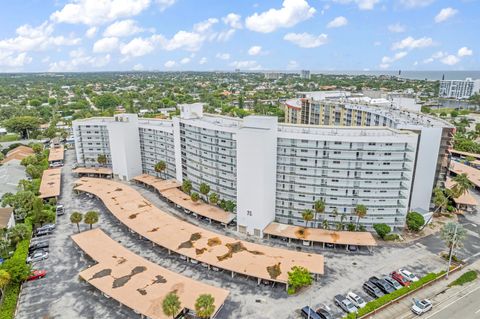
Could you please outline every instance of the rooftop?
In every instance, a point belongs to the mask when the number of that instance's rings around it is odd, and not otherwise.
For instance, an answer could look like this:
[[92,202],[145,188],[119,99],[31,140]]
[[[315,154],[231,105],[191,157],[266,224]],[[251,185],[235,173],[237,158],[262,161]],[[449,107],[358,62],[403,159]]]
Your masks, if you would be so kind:
[[0,208],[0,229],[6,228],[13,212],[13,208],[11,207],[6,207],[4,208]]
[[41,182],[39,192],[40,193],[39,198],[45,198],[58,197],[61,192],[61,173],[62,167],[58,168],[46,169],[43,173]]
[[24,158],[34,154],[34,153],[33,149],[27,146],[21,145],[17,147],[8,152],[4,159],[1,164],[3,164],[15,159],[16,160],[20,160],[20,161]]
[[65,146],[61,145],[58,147],[54,147],[50,148],[49,152],[49,156],[48,160],[49,162],[62,161],[64,160],[64,147]]

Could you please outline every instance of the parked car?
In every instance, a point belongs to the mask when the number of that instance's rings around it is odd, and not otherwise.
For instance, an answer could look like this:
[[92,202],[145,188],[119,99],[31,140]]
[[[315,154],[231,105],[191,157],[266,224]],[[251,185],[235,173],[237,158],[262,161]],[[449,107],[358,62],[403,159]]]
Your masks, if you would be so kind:
[[64,165],[60,162],[56,162],[52,163],[48,166],[51,168],[56,168],[61,167]]
[[330,310],[328,310],[324,308],[318,308],[316,311],[316,312],[319,316],[322,319],[333,319],[333,317],[329,311]]
[[358,246],[356,245],[348,245],[347,248],[349,251],[354,252],[358,251]]
[[49,248],[49,242],[47,241],[40,241],[30,245],[29,249],[29,253],[31,253],[39,249],[44,249]]
[[368,281],[364,283],[362,287],[367,294],[368,294],[375,299],[383,296],[384,294],[378,287],[369,281]]
[[369,281],[370,281],[380,289],[383,293],[387,294],[391,293],[396,290],[384,280],[374,276],[372,277],[370,277]]
[[390,276],[386,276],[382,278],[391,286],[396,290],[401,289],[402,287],[402,285],[397,281],[391,277]]
[[62,205],[57,205],[56,208],[56,212],[57,216],[65,215],[64,214],[64,206]]
[[28,276],[27,281],[31,281],[33,280],[40,279],[46,276],[47,272],[46,270],[33,270],[29,277]]
[[404,286],[408,286],[410,285],[410,281],[400,273],[396,271],[395,271],[391,273],[390,276],[397,281],[400,285]]
[[56,227],[56,225],[54,224],[48,224],[44,225],[36,229],[37,231],[42,230],[49,230],[53,231]]
[[322,319],[313,309],[308,306],[306,306],[301,309],[301,311],[302,317],[308,319]]
[[27,257],[27,263],[35,262],[47,259],[48,257],[48,252],[41,250],[37,250],[39,251],[36,251],[31,255]]
[[38,237],[52,234],[53,231],[49,229],[40,229],[35,232],[35,235]]
[[401,268],[403,269],[399,269],[399,273],[400,273],[410,281],[413,282],[415,282],[419,280],[419,278],[411,272],[409,270],[405,269]]
[[348,313],[353,313],[357,311],[357,309],[349,299],[348,299],[344,296],[339,294],[334,297],[334,303],[338,306],[343,310]]
[[363,298],[354,293],[355,292],[350,291],[349,293],[348,291],[347,297],[353,304],[355,307],[359,308],[359,309],[364,307],[366,304],[366,303]]
[[412,301],[413,304],[411,308],[412,312],[413,312],[417,315],[421,315],[431,310],[432,309],[432,305],[431,301],[427,299],[421,300],[419,300],[415,298],[413,298]]

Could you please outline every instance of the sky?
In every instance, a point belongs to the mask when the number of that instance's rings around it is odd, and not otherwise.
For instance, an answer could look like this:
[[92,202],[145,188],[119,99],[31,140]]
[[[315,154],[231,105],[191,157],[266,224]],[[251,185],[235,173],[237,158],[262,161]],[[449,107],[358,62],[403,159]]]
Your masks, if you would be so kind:
[[154,70],[164,71],[259,70],[375,70],[480,70],[480,18],[480,0],[282,0],[96,0],[26,0],[18,1],[0,0],[0,72],[47,72]]

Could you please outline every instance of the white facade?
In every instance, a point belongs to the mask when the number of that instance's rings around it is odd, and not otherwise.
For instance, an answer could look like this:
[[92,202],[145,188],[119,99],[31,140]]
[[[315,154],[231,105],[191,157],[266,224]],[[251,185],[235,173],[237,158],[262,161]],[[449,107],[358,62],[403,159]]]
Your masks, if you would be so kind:
[[472,80],[471,78],[467,78],[464,80],[441,80],[440,83],[439,93],[439,97],[446,98],[464,99],[468,99],[476,93],[480,93],[480,80]]

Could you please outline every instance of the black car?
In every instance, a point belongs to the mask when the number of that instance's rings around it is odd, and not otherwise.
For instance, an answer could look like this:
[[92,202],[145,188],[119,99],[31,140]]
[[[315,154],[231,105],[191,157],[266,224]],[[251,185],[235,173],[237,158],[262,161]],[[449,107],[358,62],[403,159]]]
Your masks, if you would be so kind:
[[322,319],[313,309],[308,306],[306,306],[301,309],[301,311],[302,317],[308,319]]
[[369,281],[368,281],[364,283],[362,287],[365,292],[375,299],[383,296],[384,294],[378,287],[371,282]]
[[37,230],[35,234],[38,237],[52,234],[54,232],[50,229],[39,229],[41,230]]
[[35,251],[35,250],[42,249],[48,249],[49,247],[49,243],[46,241],[42,241],[44,242],[39,242],[32,244],[29,248],[29,253],[31,253]]
[[383,279],[373,276],[374,277],[370,277],[369,280],[371,282],[379,288],[383,293],[388,294],[394,292],[395,290],[388,282]]
[[316,310],[316,312],[321,319],[333,319],[332,315],[326,310],[322,308],[320,308]]

